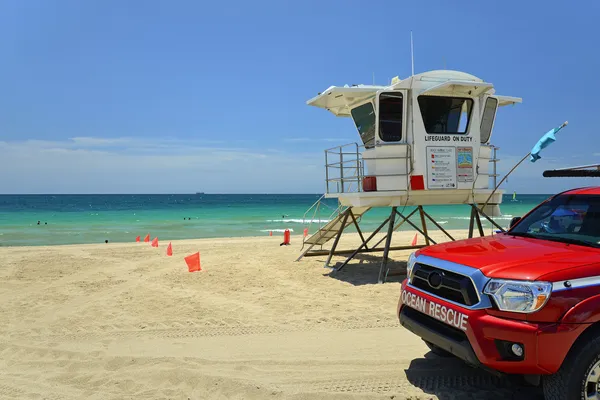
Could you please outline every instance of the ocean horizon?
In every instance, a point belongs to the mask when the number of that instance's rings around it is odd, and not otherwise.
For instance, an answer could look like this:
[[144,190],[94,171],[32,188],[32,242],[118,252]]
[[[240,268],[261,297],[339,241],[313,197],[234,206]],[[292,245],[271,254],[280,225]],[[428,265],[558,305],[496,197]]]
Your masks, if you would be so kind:
[[[191,194],[50,194],[0,195],[0,246],[54,245],[114,242],[133,242],[138,235],[144,237],[147,233],[162,240],[251,236],[278,235],[288,229],[294,234],[301,234],[306,227],[313,233],[323,224],[329,221],[337,206],[337,199],[325,199],[321,208],[322,212],[314,216],[312,211],[305,216],[306,212],[323,194]],[[424,206],[427,212],[446,229],[467,229],[470,212],[469,205],[444,205],[440,206]],[[501,206],[502,216],[495,218],[500,225],[506,226],[512,217],[522,215],[551,195],[547,194],[519,194],[516,201],[511,201],[513,194],[505,194]],[[377,208],[368,212],[361,221],[361,229],[368,232],[374,230],[389,215],[389,209]],[[405,214],[409,213],[414,207],[406,207]],[[484,221],[484,226],[490,230],[491,224]],[[412,230],[409,225],[400,230]]]

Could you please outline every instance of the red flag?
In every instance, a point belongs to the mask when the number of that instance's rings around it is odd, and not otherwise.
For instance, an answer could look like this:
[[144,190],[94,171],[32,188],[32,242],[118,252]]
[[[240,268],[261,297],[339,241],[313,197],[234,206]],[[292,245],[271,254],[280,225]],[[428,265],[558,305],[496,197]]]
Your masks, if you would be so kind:
[[418,234],[415,234],[411,243],[411,246],[416,246],[417,244],[418,238]]
[[145,238],[144,237],[144,242],[148,243],[149,241],[150,243],[150,234],[147,234]]
[[135,240],[138,244],[140,241],[140,236],[137,236]]
[[155,237],[152,241],[151,246],[154,247],[158,247],[158,237]]
[[172,246],[171,242],[170,242],[167,248],[166,252],[167,256],[171,256],[173,255]]
[[199,252],[196,253],[186,257],[184,259],[188,267],[189,272],[201,271],[200,260],[200,256]]

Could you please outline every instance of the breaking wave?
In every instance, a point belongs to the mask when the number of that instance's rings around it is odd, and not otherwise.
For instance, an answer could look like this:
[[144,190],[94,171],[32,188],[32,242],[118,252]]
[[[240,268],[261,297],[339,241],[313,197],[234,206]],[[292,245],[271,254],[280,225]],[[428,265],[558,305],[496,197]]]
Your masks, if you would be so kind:
[[312,219],[314,220],[306,219],[307,220],[300,219],[296,219],[290,218],[292,219],[283,219],[267,220],[267,222],[275,222],[294,223],[298,223],[302,224],[305,223],[307,224],[312,222],[313,223],[326,223],[331,221],[327,219]]

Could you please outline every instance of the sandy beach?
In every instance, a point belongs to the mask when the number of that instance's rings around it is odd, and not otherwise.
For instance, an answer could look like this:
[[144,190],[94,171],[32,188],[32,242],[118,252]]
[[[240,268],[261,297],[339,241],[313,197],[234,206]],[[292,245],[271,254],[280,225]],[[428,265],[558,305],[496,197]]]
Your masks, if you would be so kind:
[[[173,242],[174,257],[165,256],[167,242],[161,241],[158,250],[145,243],[0,248],[0,399],[235,399],[532,399],[539,392],[470,368],[458,360],[435,357],[417,337],[401,328],[395,314],[403,268],[409,252],[391,252],[393,274],[385,285],[376,284],[381,254],[362,254],[342,271],[332,276],[323,266],[326,257],[313,257],[294,262],[301,248],[301,237],[293,236],[291,246],[280,246],[280,235],[272,237],[186,240]],[[203,272],[189,273],[182,257],[200,250]],[[393,244],[409,244],[413,233],[397,233]],[[358,236],[348,235],[339,246],[356,244]]]

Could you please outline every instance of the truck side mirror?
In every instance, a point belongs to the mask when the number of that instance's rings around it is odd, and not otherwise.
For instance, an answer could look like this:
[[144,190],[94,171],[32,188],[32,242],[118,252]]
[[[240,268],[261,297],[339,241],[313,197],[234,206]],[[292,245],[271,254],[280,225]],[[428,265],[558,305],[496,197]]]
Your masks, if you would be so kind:
[[513,217],[510,222],[509,224],[509,228],[511,228],[521,220],[521,217]]

